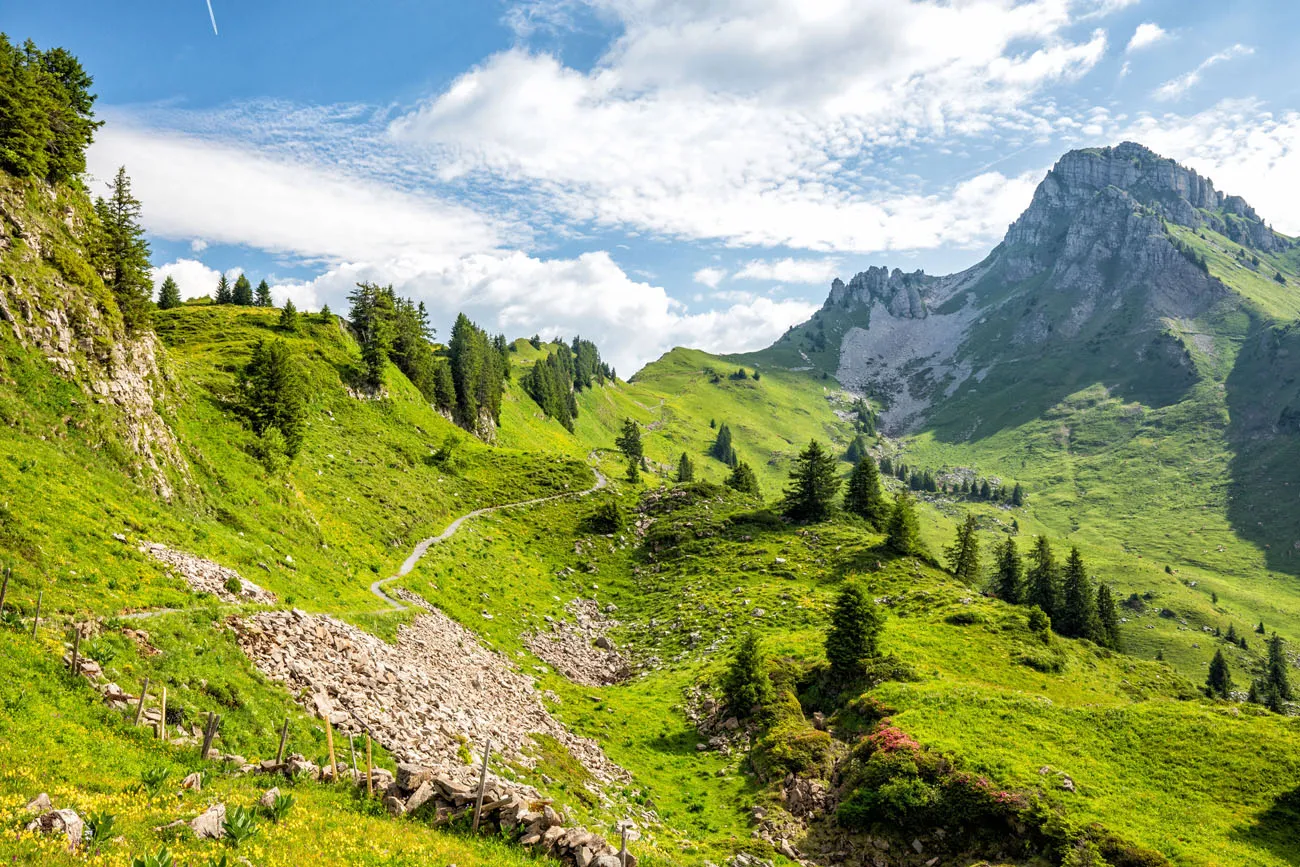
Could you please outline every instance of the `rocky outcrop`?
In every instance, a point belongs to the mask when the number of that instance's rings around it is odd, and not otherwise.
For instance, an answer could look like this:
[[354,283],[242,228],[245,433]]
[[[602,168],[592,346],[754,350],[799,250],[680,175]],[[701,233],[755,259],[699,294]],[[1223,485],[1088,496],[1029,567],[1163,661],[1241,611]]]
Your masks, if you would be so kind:
[[631,673],[630,666],[609,637],[608,632],[619,625],[611,616],[614,607],[610,605],[603,610],[595,599],[575,599],[566,606],[570,618],[555,619],[549,616],[544,617],[549,626],[549,630],[530,633],[526,638],[526,644],[537,656],[551,665],[572,682],[592,686],[609,685],[627,680]]
[[432,768],[451,779],[475,776],[461,758],[466,744],[477,747],[487,743],[510,760],[532,767],[532,733],[549,735],[565,747],[600,784],[625,780],[628,774],[608,759],[595,741],[575,736],[546,712],[532,679],[520,674],[506,656],[485,649],[471,632],[432,608],[401,629],[394,645],[357,628],[327,616],[314,616],[298,610],[265,612],[231,623],[241,647],[264,674],[287,685],[293,693],[347,734],[368,732],[402,762]]
[[275,594],[243,578],[235,571],[208,560],[155,543],[144,543],[138,548],[141,552],[168,566],[191,587],[194,592],[211,594],[228,603],[253,602],[261,604],[274,604],[277,600]]
[[927,316],[926,299],[926,290],[936,281],[919,270],[911,273],[905,273],[896,268],[891,272],[887,268],[874,266],[853,276],[847,285],[837,277],[833,282],[830,293],[824,305],[824,309],[851,309],[855,307],[870,307],[873,302],[879,302],[893,317],[918,319]]

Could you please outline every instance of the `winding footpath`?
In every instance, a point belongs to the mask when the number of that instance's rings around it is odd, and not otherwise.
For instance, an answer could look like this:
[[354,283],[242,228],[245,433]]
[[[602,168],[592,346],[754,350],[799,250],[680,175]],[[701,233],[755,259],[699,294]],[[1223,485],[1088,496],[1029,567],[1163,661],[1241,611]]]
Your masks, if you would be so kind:
[[608,479],[593,465],[596,482],[591,488],[577,492],[566,492],[528,500],[481,508],[462,515],[449,524],[440,534],[420,541],[403,563],[396,574],[373,582],[370,586],[371,593],[386,603],[391,611],[405,611],[408,607],[384,593],[384,586],[409,574],[432,546],[443,542],[452,537],[466,521],[507,509],[533,506],[569,497],[584,497],[607,487]]

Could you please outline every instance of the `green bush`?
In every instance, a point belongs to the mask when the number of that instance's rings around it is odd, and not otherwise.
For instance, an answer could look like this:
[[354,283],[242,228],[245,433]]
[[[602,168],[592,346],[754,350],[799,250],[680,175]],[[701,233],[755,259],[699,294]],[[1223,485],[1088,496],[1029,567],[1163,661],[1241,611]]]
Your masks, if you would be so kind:
[[965,609],[956,612],[948,616],[945,620],[948,624],[961,626],[977,624],[983,622],[984,618],[977,612],[969,609]]
[[755,747],[751,757],[756,772],[764,779],[773,779],[788,773],[809,777],[823,777],[829,769],[831,738],[827,732],[817,730],[806,719],[797,699],[792,692],[783,689],[773,703],[773,723]]
[[224,583],[224,589],[229,593],[237,596],[241,594],[242,590],[242,583],[238,577],[231,574]]
[[618,501],[610,498],[599,503],[588,516],[585,523],[588,531],[600,534],[613,534],[619,532],[625,525],[625,515]]

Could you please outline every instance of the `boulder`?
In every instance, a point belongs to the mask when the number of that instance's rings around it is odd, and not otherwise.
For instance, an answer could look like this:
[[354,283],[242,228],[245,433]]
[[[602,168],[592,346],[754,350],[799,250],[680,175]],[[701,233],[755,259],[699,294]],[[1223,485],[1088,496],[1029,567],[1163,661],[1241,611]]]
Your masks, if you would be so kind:
[[61,810],[49,810],[43,813],[26,826],[26,830],[48,835],[62,834],[66,836],[69,849],[73,849],[82,842],[84,831],[84,823],[75,811],[68,809]]
[[189,825],[198,839],[221,839],[225,836],[224,825],[226,818],[226,807],[219,803],[210,807],[204,812],[190,821]]
[[273,787],[268,790],[260,797],[258,802],[261,807],[266,808],[271,808],[280,794],[278,787]]
[[430,781],[426,780],[415,791],[408,799],[405,805],[407,812],[414,812],[426,803],[436,797],[441,790]]
[[43,814],[53,811],[53,805],[47,793],[40,793],[25,806],[25,811],[34,814]]
[[433,778],[433,770],[406,763],[402,763],[397,766],[396,778],[399,788],[403,791],[409,793],[418,790],[425,783]]

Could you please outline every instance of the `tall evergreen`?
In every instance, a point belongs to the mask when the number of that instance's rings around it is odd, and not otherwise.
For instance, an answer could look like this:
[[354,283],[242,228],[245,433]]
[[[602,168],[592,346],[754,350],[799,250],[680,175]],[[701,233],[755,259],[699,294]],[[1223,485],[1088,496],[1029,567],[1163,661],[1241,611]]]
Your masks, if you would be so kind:
[[182,302],[178,286],[173,277],[168,275],[164,280],[160,287],[157,305],[159,309],[166,310],[180,306]]
[[1055,623],[1060,613],[1059,569],[1048,541],[1045,536],[1038,536],[1029,558],[1029,568],[1027,569],[1025,603],[1039,607]]
[[279,327],[283,330],[291,332],[297,332],[299,324],[299,317],[296,307],[291,299],[286,299],[279,318]]
[[858,464],[863,457],[868,454],[868,448],[865,438],[860,434],[853,439],[845,453],[845,460],[854,465]]
[[434,403],[441,410],[448,413],[452,412],[456,404],[456,392],[449,362],[441,359],[437,364],[434,371]]
[[898,554],[905,556],[917,555],[922,552],[919,522],[912,497],[908,491],[901,491],[897,494],[887,529],[887,545]]
[[628,462],[627,475],[628,480],[634,482],[639,479],[639,468],[644,456],[640,428],[635,421],[630,418],[624,418],[620,433],[616,439],[616,445]]
[[1099,643],[1106,647],[1118,651],[1124,649],[1120,631],[1120,620],[1113,594],[1109,585],[1103,583],[1098,586],[1096,608],[1100,634]]
[[249,362],[243,370],[240,379],[243,403],[254,431],[260,435],[270,428],[276,428],[283,438],[287,455],[291,458],[298,453],[302,445],[306,427],[307,395],[299,363],[284,340],[274,340],[269,343],[259,340],[255,345]]
[[269,308],[273,306],[273,302],[269,285],[265,279],[262,279],[257,286],[254,301],[255,306]]
[[727,424],[723,422],[718,428],[714,443],[710,449],[710,455],[729,466],[734,467],[738,461],[738,457],[732,442],[732,435]]
[[829,516],[841,483],[836,474],[836,461],[814,438],[800,454],[790,472],[790,483],[785,492],[781,508],[785,515],[796,520],[819,521]]
[[501,396],[504,389],[504,370],[501,356],[492,346],[488,335],[462,313],[457,318],[452,330],[449,345],[450,359],[457,400],[454,416],[459,424],[469,430],[478,430],[484,414],[496,421],[500,418]]
[[693,482],[695,478],[694,465],[688,454],[684,452],[680,456],[678,464],[676,481],[680,483]]
[[1018,604],[1024,601],[1025,591],[1023,566],[1018,547],[1013,537],[1008,536],[996,549],[997,569],[995,584],[995,594],[1002,600],[1011,604]]
[[105,283],[111,290],[121,312],[125,324],[130,331],[147,327],[153,292],[150,259],[150,249],[141,224],[141,205],[131,192],[131,181],[122,166],[116,174],[108,198],[97,198],[95,206],[102,242],[95,258]]
[[1096,606],[1096,597],[1086,573],[1086,568],[1077,547],[1072,548],[1065,567],[1063,594],[1059,617],[1054,619],[1057,631],[1068,637],[1089,639],[1100,642],[1101,635]]
[[392,317],[393,310],[392,296],[376,284],[359,282],[349,296],[350,305],[349,318],[360,345],[365,374],[365,381],[372,389],[382,386],[384,371],[393,344]]
[[757,477],[747,462],[740,461],[733,468],[726,482],[727,486],[741,492],[761,497],[761,491]]
[[100,123],[94,119],[93,107],[96,97],[90,90],[93,81],[75,57],[60,47],[42,52],[31,40],[19,47],[0,32],[0,169],[20,177],[36,177],[52,184],[79,183],[86,166],[86,152]]
[[1290,701],[1294,697],[1290,683],[1288,671],[1289,665],[1285,655],[1284,642],[1276,632],[1268,639],[1268,657],[1265,669],[1265,682],[1270,694],[1281,700]]
[[246,275],[241,273],[235,281],[232,292],[232,299],[231,303],[242,306],[252,306],[254,300],[253,291],[251,283]]
[[831,625],[826,636],[825,647],[832,674],[838,682],[850,681],[860,673],[863,661],[879,654],[878,643],[884,621],[874,601],[855,584],[846,583],[837,596],[831,614]]
[[1016,483],[1012,491],[1011,498],[1011,505],[1018,507],[1023,505],[1025,501],[1024,489],[1020,483]]
[[222,273],[219,278],[218,284],[214,298],[214,303],[222,305],[233,304],[233,292],[229,281],[226,275]]
[[973,514],[968,512],[963,522],[958,528],[954,544],[944,550],[951,571],[958,580],[972,585],[979,580],[980,560],[977,520]]
[[768,702],[772,696],[772,685],[765,670],[763,657],[757,636],[752,630],[742,637],[722,679],[723,698],[728,711],[733,715],[743,719],[752,715],[753,711]]
[[859,459],[849,479],[844,498],[844,510],[862,517],[873,529],[882,530],[886,526],[889,515],[889,508],[885,502],[881,488],[880,475],[873,457],[869,454],[863,454]]
[[1206,686],[1206,692],[1211,697],[1227,699],[1233,687],[1229,668],[1220,648],[1210,662]]

